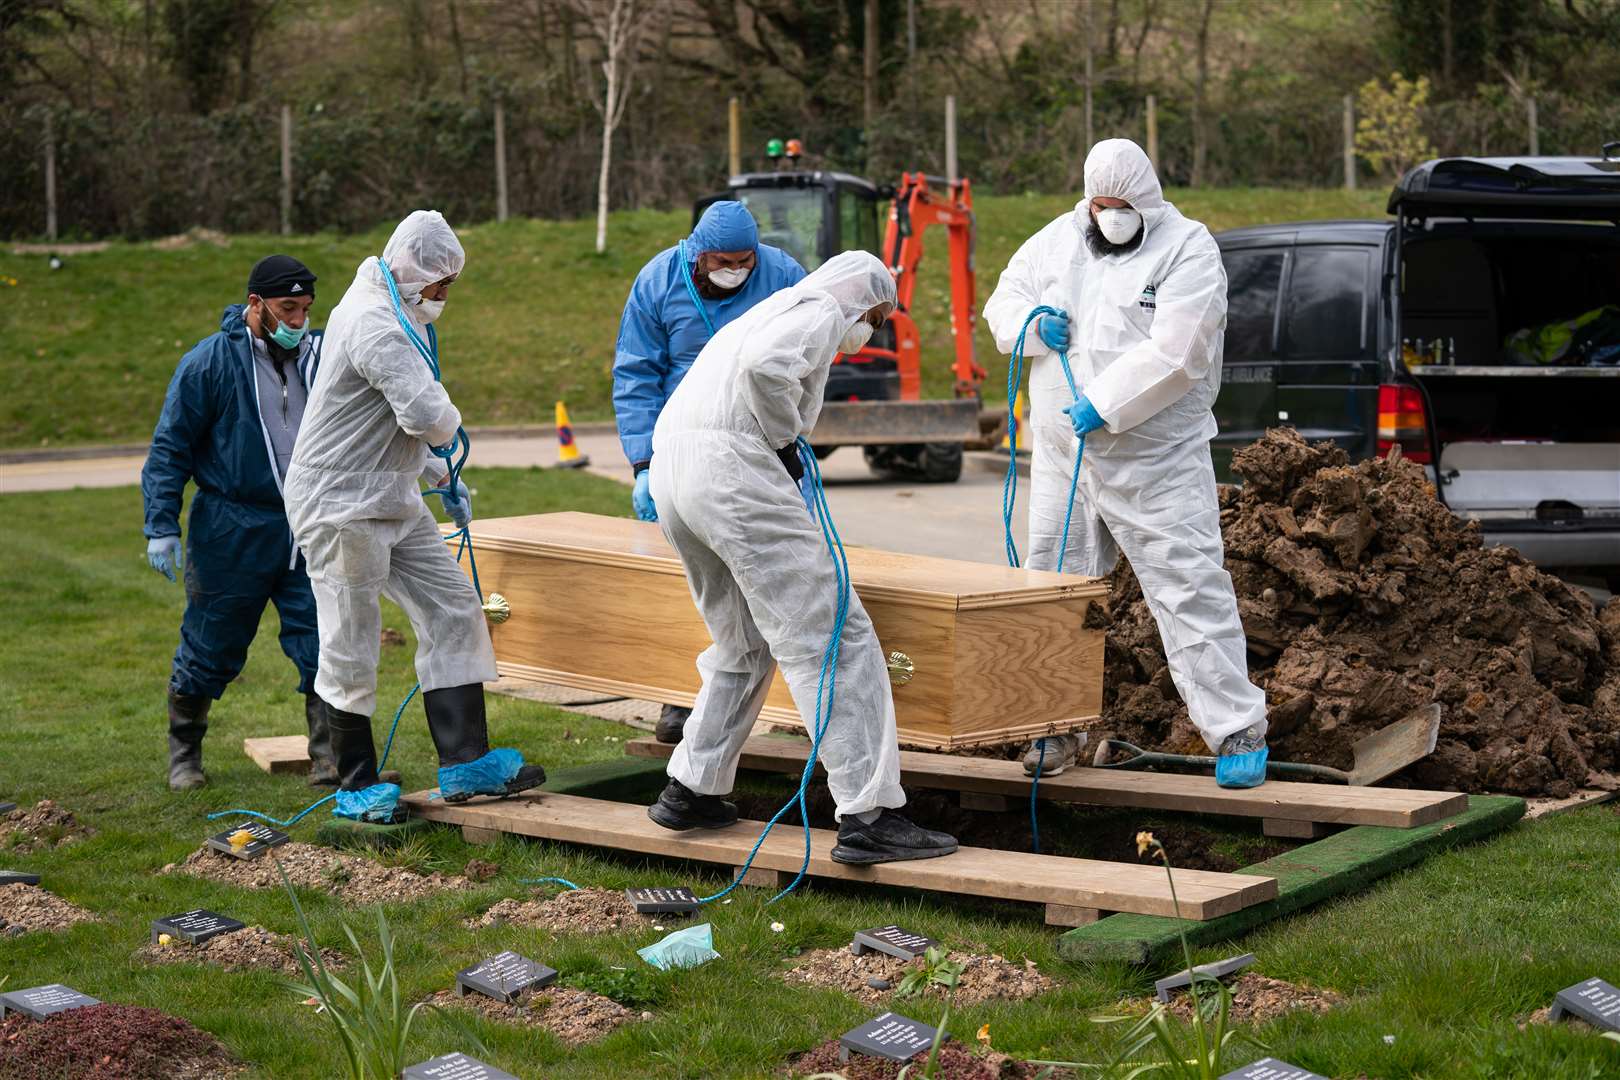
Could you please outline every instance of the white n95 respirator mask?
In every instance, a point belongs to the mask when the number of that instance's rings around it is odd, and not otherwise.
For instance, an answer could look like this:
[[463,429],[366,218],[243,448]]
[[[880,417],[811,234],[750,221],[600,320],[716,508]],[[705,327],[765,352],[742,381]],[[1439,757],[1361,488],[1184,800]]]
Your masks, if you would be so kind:
[[752,268],[729,268],[711,271],[708,276],[710,283],[721,289],[734,289],[740,287],[749,277]]
[[852,355],[859,352],[867,343],[875,330],[871,325],[863,319],[859,321],[844,334],[839,343],[838,352],[844,355]]
[[434,323],[442,314],[446,304],[444,300],[433,301],[421,299],[417,307],[417,314],[424,324]]
[[1129,241],[1141,227],[1141,215],[1132,208],[1105,208],[1097,212],[1096,219],[1099,230],[1110,243],[1119,244]]

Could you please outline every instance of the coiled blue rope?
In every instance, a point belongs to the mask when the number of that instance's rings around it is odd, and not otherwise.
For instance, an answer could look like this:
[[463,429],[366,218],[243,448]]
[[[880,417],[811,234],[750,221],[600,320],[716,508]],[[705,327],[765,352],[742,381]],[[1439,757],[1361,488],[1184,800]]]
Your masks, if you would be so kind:
[[812,511],[821,526],[823,537],[834,566],[837,601],[832,629],[819,674],[815,716],[813,720],[811,748],[796,792],[768,821],[733,882],[720,892],[698,899],[698,903],[708,903],[725,897],[740,885],[764,841],[776,824],[795,806],[799,808],[804,836],[804,859],[794,879],[766,903],[774,903],[794,890],[807,875],[811,854],[811,832],[806,795],[818,759],[819,749],[831,715],[836,690],[837,666],[849,606],[850,580],[845,551],[827,505],[819,463],[809,442],[801,436],[797,441],[799,455],[812,481]]
[[[388,290],[396,318],[412,345],[426,362],[436,381],[441,381],[436,333],[431,323],[427,327],[428,339],[425,344],[405,314],[394,279],[385,261],[379,257],[377,263]],[[423,497],[436,494],[443,499],[454,500],[462,469],[470,453],[470,438],[463,427],[458,426],[455,438],[445,447],[429,447],[434,454],[445,461],[449,472],[444,486],[424,490]],[[234,815],[249,816],[284,828],[292,826],[316,809],[337,797],[334,792],[316,801],[288,819],[277,819],[254,810],[236,809],[207,814],[207,820]],[[466,553],[472,582],[481,604],[483,596],[476,566],[469,526],[447,535],[459,538],[457,561]],[[386,765],[403,711],[421,688],[418,681],[397,708],[377,769],[381,771]]]
[[[1015,568],[1021,566],[1012,526],[1017,494],[1017,455],[1019,428],[1015,409],[1016,397],[1023,380],[1026,335],[1031,325],[1044,315],[1065,315],[1049,305],[1039,305],[1032,310],[1020,328],[1009,363],[1007,391],[1009,435],[1009,465],[1003,488],[1003,513],[1005,544],[1009,565]],[[1084,437],[1079,437],[1056,568],[1056,572],[1062,572],[1077,494],[1077,486],[1084,455]],[[1039,754],[1037,769],[1032,780],[1030,798],[1030,814],[1033,852],[1040,853],[1037,806],[1038,787],[1047,744],[1043,738],[1038,740]],[[1058,353],[1062,370],[1076,405],[1082,399],[1065,350]]]

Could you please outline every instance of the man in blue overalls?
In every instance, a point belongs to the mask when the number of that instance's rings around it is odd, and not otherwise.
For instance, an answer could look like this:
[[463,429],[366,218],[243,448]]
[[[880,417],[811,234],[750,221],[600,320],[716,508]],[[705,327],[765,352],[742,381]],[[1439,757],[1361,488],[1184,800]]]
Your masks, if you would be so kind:
[[[202,340],[181,359],[169,386],[142,474],[148,563],[172,581],[183,571],[187,600],[168,690],[170,788],[181,791],[205,784],[201,755],[209,708],[242,669],[267,601],[277,606],[281,647],[299,670],[299,692],[305,695],[312,785],[336,785],[337,777],[323,711],[312,689],[319,659],[315,603],[303,559],[293,542],[280,490],[318,363],[320,332],[307,332],[316,276],[300,262],[287,255],[271,255],[257,262],[249,275],[246,304],[226,307],[218,332]],[[180,518],[183,490],[195,481],[184,560],[181,555]]]
[[[806,272],[793,257],[775,246],[760,243],[755,219],[742,203],[726,200],[709,206],[687,239],[653,257],[639,273],[630,292],[621,322],[613,371],[613,396],[621,443],[636,475],[632,504],[641,521],[657,521],[657,511],[649,489],[653,430],[661,411],[713,334],[768,296],[801,280]],[[690,710],[666,705],[655,731],[660,742],[677,743]]]

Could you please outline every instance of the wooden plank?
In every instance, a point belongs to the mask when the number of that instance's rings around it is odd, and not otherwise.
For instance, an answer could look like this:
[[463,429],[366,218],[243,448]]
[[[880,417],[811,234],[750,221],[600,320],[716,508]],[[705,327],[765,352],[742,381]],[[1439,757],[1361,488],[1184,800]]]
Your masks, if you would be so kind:
[[1270,818],[1264,818],[1262,822],[1262,834],[1269,837],[1305,839],[1313,840],[1322,838],[1330,831],[1330,827],[1320,822]]
[[[1212,777],[1072,767],[1062,774],[1041,779],[1037,796],[1053,801],[1336,824],[1412,828],[1460,813],[1468,807],[1467,796],[1459,793],[1275,781],[1250,789],[1219,788]],[[920,788],[998,794],[1028,798],[1030,783],[1020,762],[903,750],[900,755],[903,784]],[[797,739],[750,737],[745,744],[740,768],[796,774],[803,770],[809,744]],[[626,742],[627,754],[667,758],[674,748],[647,738]]]
[[[822,877],[1079,908],[1170,915],[1176,910],[1162,867],[968,848],[941,858],[857,867],[836,863],[828,854],[837,836],[832,830],[812,830],[811,874]],[[413,814],[443,823],[641,853],[738,866],[744,862],[765,823],[745,820],[725,829],[670,832],[649,821],[643,806],[534,791],[503,800],[448,804],[422,791],[403,799]],[[1276,897],[1276,883],[1270,878],[1178,869],[1175,885],[1183,918],[1206,921]],[[802,830],[779,827],[760,846],[753,865],[762,870],[797,871],[803,860]]]
[[1045,908],[1044,921],[1048,925],[1072,928],[1089,925],[1096,922],[1103,916],[1103,912],[1094,908],[1073,907],[1059,904],[1047,904]]
[[273,774],[291,773],[308,774],[311,762],[308,752],[308,740],[306,735],[290,735],[284,736],[243,738],[243,748],[246,755],[265,772]]

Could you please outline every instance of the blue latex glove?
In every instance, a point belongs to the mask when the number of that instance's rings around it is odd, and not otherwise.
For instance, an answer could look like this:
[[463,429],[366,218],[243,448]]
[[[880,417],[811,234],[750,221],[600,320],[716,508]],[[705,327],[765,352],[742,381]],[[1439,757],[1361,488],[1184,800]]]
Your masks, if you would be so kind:
[[798,488],[807,508],[814,518],[816,512],[813,477],[807,472],[798,482]]
[[661,970],[696,967],[720,956],[714,950],[711,924],[704,923],[682,929],[671,933],[659,941],[636,951],[644,960]]
[[393,819],[401,793],[399,785],[388,783],[381,783],[356,791],[339,790],[335,795],[333,815],[354,820],[387,822]]
[[1043,315],[1038,319],[1037,328],[1040,339],[1049,349],[1067,353],[1070,343],[1069,317],[1065,314],[1059,315]]
[[655,504],[650,492],[650,468],[643,470],[635,476],[632,502],[636,515],[641,521],[656,522],[658,518]]
[[146,555],[148,562],[152,569],[163,574],[172,582],[177,582],[176,571],[182,569],[183,560],[180,536],[167,536],[150,539],[147,546]]
[[524,765],[522,754],[514,749],[505,748],[492,750],[471,762],[439,767],[438,773],[439,787],[442,796],[467,794],[478,795],[506,795],[506,782],[517,775]]
[[1105,422],[1086,397],[1082,395],[1079,401],[1062,411],[1069,415],[1077,438],[1083,439],[1089,433],[1103,427]]
[[1227,754],[1217,757],[1216,779],[1219,786],[1225,788],[1251,788],[1261,786],[1266,781],[1266,767],[1269,755],[1269,748],[1263,747],[1256,751],[1239,754]]
[[472,519],[471,498],[469,490],[463,482],[457,479],[454,496],[441,493],[441,501],[445,511],[458,528],[466,528]]

